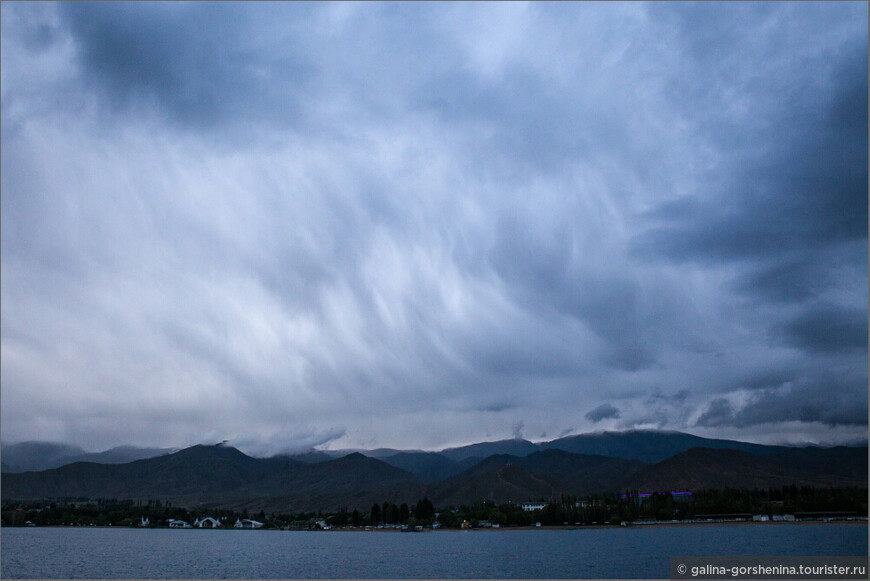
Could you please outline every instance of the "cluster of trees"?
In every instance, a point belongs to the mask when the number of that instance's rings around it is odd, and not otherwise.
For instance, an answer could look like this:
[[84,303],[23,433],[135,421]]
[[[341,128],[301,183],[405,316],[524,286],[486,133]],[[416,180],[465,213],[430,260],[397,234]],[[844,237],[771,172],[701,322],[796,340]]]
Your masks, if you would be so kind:
[[787,486],[789,487],[747,490],[739,489],[713,489],[696,491],[690,496],[672,496],[669,492],[642,497],[635,491],[627,491],[623,494],[616,494],[580,497],[565,495],[550,500],[540,499],[547,504],[542,510],[524,511],[515,504],[496,504],[492,502],[481,502],[441,511],[437,519],[444,527],[460,527],[464,521],[473,527],[485,522],[502,526],[526,526],[540,523],[544,526],[555,526],[567,524],[614,524],[644,520],[688,520],[709,515],[738,514],[760,514],[770,516],[781,514],[822,513],[853,513],[858,516],[868,516],[868,491],[864,488],[824,488]]
[[799,487],[792,485],[775,488],[747,490],[743,489],[715,489],[703,490],[693,493],[692,500],[687,507],[691,515],[718,513],[747,513],[768,515],[822,512],[853,512],[860,516],[868,516],[868,489],[853,487],[847,488],[824,488],[808,486]]
[[434,506],[428,498],[423,498],[413,507],[386,502],[381,505],[373,505],[369,512],[351,511],[344,507],[336,513],[306,512],[287,514],[266,514],[263,510],[249,515],[247,508],[241,512],[218,509],[192,510],[158,500],[142,501],[103,499],[91,501],[85,499],[26,503],[5,501],[0,508],[0,525],[5,526],[25,526],[27,522],[40,526],[139,526],[143,518],[147,519],[150,527],[166,527],[170,518],[193,523],[196,519],[209,516],[221,521],[226,526],[232,526],[237,519],[251,518],[264,523],[264,528],[315,528],[320,520],[334,527],[394,524],[411,525],[432,525],[436,514]]
[[95,501],[75,500],[57,502],[33,503],[4,502],[0,511],[0,523],[4,526],[24,526],[27,521],[39,526],[134,526],[140,523],[143,517],[150,521],[150,526],[167,526],[169,518],[191,522],[201,517],[211,516],[232,525],[241,514],[226,510],[218,510],[202,513],[159,501],[135,502],[131,500],[99,499]]
[[606,495],[579,499],[565,495],[550,502],[539,514],[542,524],[629,522],[640,520],[686,520],[712,515],[737,514],[758,514],[770,516],[783,514],[851,512],[857,515],[868,516],[868,497],[866,488],[820,488],[808,486],[798,487],[793,485],[779,488],[757,489],[706,489],[695,491],[689,496],[674,496],[669,493],[663,493],[642,497],[634,490],[618,495]]
[[1,526],[24,526],[28,521],[39,526],[137,526],[145,516],[152,526],[167,526],[169,518],[191,522],[199,518],[211,516],[230,526],[239,518],[252,518],[264,523],[266,528],[312,528],[321,520],[334,527],[396,525],[430,525],[437,521],[444,528],[458,528],[464,525],[477,526],[486,523],[508,526],[591,524],[630,522],[649,519],[662,520],[688,520],[704,515],[747,513],[764,515],[839,512],[868,516],[868,497],[866,488],[823,488],[790,486],[788,487],[750,490],[722,489],[694,491],[691,496],[675,497],[668,493],[641,497],[635,490],[620,494],[579,497],[567,495],[547,500],[544,509],[528,511],[513,503],[497,504],[491,501],[479,501],[469,505],[442,508],[438,513],[429,498],[420,499],[414,506],[389,502],[373,505],[369,511],[342,509],[335,513],[327,514],[310,512],[268,515],[263,511],[253,514],[218,509],[192,510],[159,501],[125,501],[111,500],[28,503],[4,502],[0,510]]
[[374,526],[391,524],[414,525],[431,525],[435,518],[436,513],[433,503],[425,496],[417,502],[413,510],[404,502],[399,506],[385,501],[382,505],[374,504],[368,514],[368,518],[359,515],[358,511],[354,510],[353,524],[358,526],[362,521]]
[[[324,516],[324,521],[329,525],[334,527],[351,526],[357,527],[364,526],[397,525],[430,525],[434,522],[436,513],[433,503],[427,497],[419,500],[413,508],[406,503],[397,506],[395,503],[384,501],[382,505],[374,504],[368,512],[362,512],[356,509],[349,513],[347,509],[343,508],[337,513]],[[289,515],[279,515],[278,520],[290,518]]]

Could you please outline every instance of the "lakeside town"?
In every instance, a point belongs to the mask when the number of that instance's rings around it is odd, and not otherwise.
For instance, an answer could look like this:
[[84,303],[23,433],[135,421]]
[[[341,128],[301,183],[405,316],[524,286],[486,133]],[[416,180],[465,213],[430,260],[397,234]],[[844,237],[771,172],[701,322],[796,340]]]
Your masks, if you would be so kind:
[[866,523],[868,519],[866,488],[822,488],[789,486],[779,489],[678,491],[659,493],[638,493],[632,490],[622,494],[579,498],[567,494],[555,499],[503,504],[481,500],[469,505],[437,509],[427,497],[412,506],[385,501],[365,511],[342,508],[335,512],[301,512],[293,514],[267,514],[262,510],[255,514],[224,509],[195,509],[173,506],[171,502],[103,499],[36,502],[4,502],[2,508],[2,526],[80,526],[189,529],[344,530],[415,532],[444,529],[479,529],[607,527],[741,523]]

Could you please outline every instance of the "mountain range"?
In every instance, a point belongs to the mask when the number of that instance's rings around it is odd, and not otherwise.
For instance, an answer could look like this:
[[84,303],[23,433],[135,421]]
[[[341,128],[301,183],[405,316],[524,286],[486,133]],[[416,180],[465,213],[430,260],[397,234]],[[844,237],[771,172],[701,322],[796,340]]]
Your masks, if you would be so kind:
[[117,464],[164,455],[178,450],[173,448],[149,448],[130,446],[119,446],[101,452],[91,453],[85,451],[80,447],[59,443],[31,441],[8,445],[3,445],[0,449],[0,469],[4,472],[20,472],[44,470],[78,462],[91,462],[105,464]]
[[[310,452],[302,455],[253,458],[228,445],[199,445],[174,452],[159,450],[155,456],[118,463],[108,463],[119,456],[104,453],[95,460],[78,461],[44,470],[16,473],[5,470],[2,476],[2,500],[22,499],[101,498],[168,501],[180,506],[204,506],[288,513],[313,510],[334,511],[342,507],[368,509],[375,502],[413,503],[426,495],[438,506],[469,504],[480,499],[517,502],[544,499],[563,493],[579,495],[636,490],[643,492],[712,488],[763,488],[790,485],[867,487],[868,447],[785,447],[706,439],[674,432],[636,431],[575,436],[538,444],[519,439],[484,443],[436,452],[379,450],[374,458],[362,452]],[[44,446],[37,451],[54,462],[77,455],[51,456]],[[13,456],[14,466],[28,465],[19,457]],[[7,459],[7,448],[2,449],[4,463]]]

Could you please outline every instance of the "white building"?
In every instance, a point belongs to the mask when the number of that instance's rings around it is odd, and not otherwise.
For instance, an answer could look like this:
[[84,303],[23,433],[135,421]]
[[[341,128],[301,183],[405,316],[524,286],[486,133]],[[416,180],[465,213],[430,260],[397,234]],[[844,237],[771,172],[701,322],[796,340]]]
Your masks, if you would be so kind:
[[173,519],[169,519],[168,522],[170,528],[191,528],[191,525],[185,521]]
[[248,519],[237,519],[234,525],[234,528],[253,529],[257,529],[262,527],[263,523],[254,520]]
[[198,519],[194,522],[194,526],[200,528],[217,528],[221,526],[221,523],[217,520],[211,517],[205,517],[202,519]]
[[523,503],[521,506],[523,511],[529,511],[540,510],[546,507],[548,505],[545,503]]

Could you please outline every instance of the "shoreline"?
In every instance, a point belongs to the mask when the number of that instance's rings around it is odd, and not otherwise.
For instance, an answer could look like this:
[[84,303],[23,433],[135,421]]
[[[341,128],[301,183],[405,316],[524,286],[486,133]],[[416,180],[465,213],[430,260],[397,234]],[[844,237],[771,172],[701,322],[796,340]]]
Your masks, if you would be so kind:
[[308,530],[304,529],[236,529],[231,527],[202,529],[194,527],[187,529],[171,529],[167,527],[134,527],[101,525],[103,526],[78,526],[56,525],[3,527],[26,529],[34,528],[71,529],[115,529],[120,530],[133,529],[162,530],[204,530],[243,531],[251,530],[275,532],[307,532],[330,533],[338,532],[355,533],[401,533],[405,532],[420,533],[459,532],[493,532],[563,530],[589,530],[655,528],[708,526],[820,526],[833,525],[868,526],[868,520],[837,520],[825,522],[820,520],[785,522],[732,521],[718,522],[668,522],[627,524],[626,526],[609,524],[593,525],[514,526],[466,528],[467,529],[441,528],[436,529],[428,528],[418,531],[404,531],[394,528],[337,528]]
[[[482,527],[462,529],[446,528],[433,529],[428,528],[418,532],[466,531],[471,532],[488,532],[554,530],[588,530],[654,528],[705,526],[812,526],[835,525],[868,526],[868,520],[838,520],[826,522],[820,521],[768,522],[742,521],[710,522],[643,523],[629,524],[625,526],[611,524],[607,525],[580,525],[522,526]],[[350,529],[339,528],[314,532],[403,532],[398,529]]]

